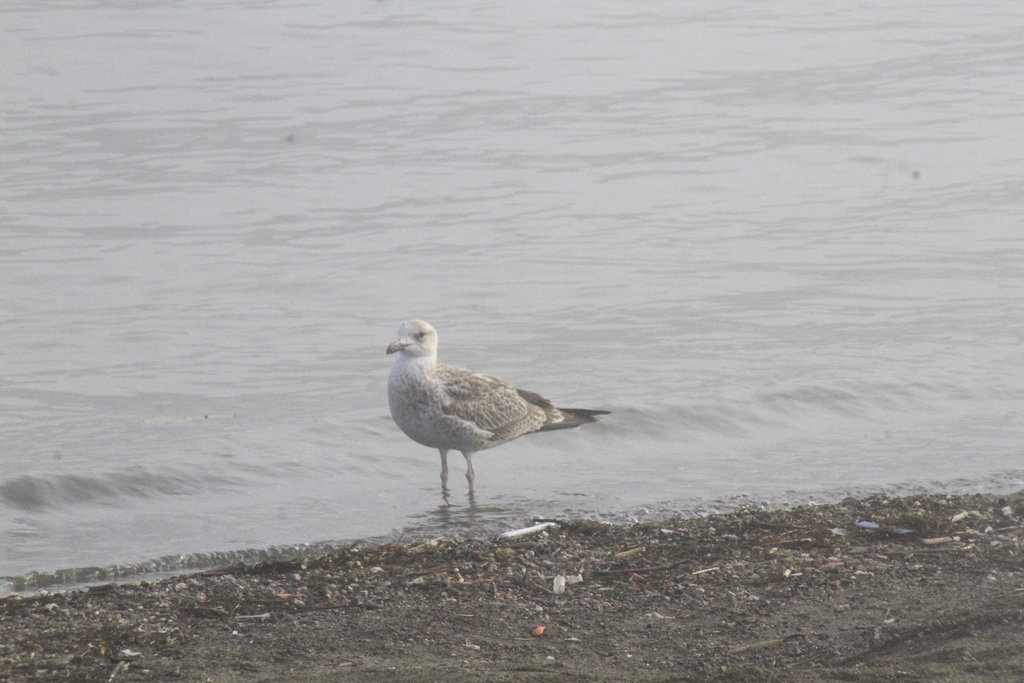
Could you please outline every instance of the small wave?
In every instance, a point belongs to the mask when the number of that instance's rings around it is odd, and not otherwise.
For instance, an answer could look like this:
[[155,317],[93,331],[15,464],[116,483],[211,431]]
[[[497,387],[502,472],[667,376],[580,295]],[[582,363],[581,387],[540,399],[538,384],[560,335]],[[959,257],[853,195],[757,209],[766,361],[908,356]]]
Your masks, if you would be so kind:
[[800,385],[789,388],[761,392],[755,396],[758,404],[769,411],[780,414],[793,414],[805,412],[809,408],[853,416],[860,416],[874,410],[910,410],[925,404],[943,391],[941,387],[932,387],[919,383],[900,384],[882,382],[831,386],[819,384]]
[[631,430],[640,432],[650,437],[671,440],[679,440],[681,428],[698,433],[703,432],[737,436],[744,434],[750,424],[761,422],[754,414],[727,405],[715,405],[693,406],[671,405],[654,406],[648,405],[642,410],[630,407],[622,408],[611,407],[613,413],[622,424],[628,424]]
[[0,596],[13,592],[20,593],[47,590],[67,590],[78,589],[92,584],[133,582],[170,577],[238,563],[251,565],[266,561],[286,560],[320,555],[354,544],[348,543],[321,542],[230,551],[191,553],[165,556],[140,563],[72,568],[53,571],[37,571],[14,577],[3,577],[0,581]]
[[230,484],[227,479],[134,470],[100,475],[59,474],[44,477],[24,475],[0,483],[0,502],[12,507],[28,511],[40,511],[96,502],[105,502],[118,499],[147,497],[155,495],[179,495],[192,493],[211,484]]
[[862,394],[846,389],[814,385],[763,393],[758,397],[761,404],[770,410],[785,414],[804,411],[811,407],[847,414],[857,414],[864,410],[868,402]]
[[703,434],[742,437],[762,428],[798,425],[811,414],[831,414],[854,419],[872,419],[880,412],[918,411],[933,405],[936,400],[956,396],[960,388],[912,383],[880,382],[876,383],[804,384],[772,388],[746,394],[735,394],[727,399],[714,402],[684,404],[652,400],[643,402],[642,407],[610,405],[615,418],[605,423],[613,428],[620,424],[651,437],[676,441],[688,434]]

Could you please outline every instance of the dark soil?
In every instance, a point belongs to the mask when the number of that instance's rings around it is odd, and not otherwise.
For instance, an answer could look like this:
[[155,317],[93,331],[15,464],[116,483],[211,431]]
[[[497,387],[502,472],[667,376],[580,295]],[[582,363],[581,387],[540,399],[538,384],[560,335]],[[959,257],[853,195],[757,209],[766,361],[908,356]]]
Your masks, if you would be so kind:
[[[439,540],[348,549],[309,559],[230,567],[153,583],[94,587],[86,591],[0,599],[0,679],[16,681],[419,681],[536,680],[567,681],[686,680],[997,681],[1024,680],[1024,492],[1010,496],[950,496],[878,497],[789,510],[744,509],[734,513],[623,527],[568,520],[543,532],[509,540]],[[563,593],[553,592],[555,576],[570,577]]]

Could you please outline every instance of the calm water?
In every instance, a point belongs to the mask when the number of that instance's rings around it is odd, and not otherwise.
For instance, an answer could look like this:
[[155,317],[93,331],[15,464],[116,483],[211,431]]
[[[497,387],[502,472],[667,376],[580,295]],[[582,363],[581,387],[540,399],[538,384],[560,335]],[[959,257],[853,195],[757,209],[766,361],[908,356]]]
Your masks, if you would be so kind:
[[[700,511],[746,501],[785,504],[871,491],[998,490],[1024,487],[1024,352],[1024,13],[1004,2],[852,3],[825,11],[819,3],[555,3],[223,3],[7,3],[2,16],[0,93],[0,576],[324,541],[438,533],[482,534],[527,523],[533,515],[624,518],[667,510]],[[451,508],[439,496],[437,454],[404,438],[387,415],[385,348],[407,317],[424,317],[440,330],[442,359],[508,379],[568,406],[611,409],[611,418],[581,430],[528,437],[477,457],[477,499],[469,505],[457,453]]]

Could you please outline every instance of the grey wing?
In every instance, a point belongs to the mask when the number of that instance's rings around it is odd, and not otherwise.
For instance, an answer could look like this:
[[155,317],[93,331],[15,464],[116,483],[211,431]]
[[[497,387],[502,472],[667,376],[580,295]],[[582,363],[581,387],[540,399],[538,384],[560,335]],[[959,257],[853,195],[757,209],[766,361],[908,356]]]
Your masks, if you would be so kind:
[[492,433],[490,440],[497,444],[540,429],[546,422],[546,413],[542,408],[527,400],[515,387],[500,379],[486,376],[461,368],[438,364],[438,378],[448,399],[443,408],[444,412],[471,423],[478,428]]

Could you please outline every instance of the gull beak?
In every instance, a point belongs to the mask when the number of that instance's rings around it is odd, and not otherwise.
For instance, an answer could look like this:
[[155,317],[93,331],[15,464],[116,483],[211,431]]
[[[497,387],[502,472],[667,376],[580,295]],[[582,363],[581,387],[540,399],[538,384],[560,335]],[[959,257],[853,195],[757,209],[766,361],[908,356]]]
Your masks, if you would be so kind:
[[394,342],[388,346],[386,352],[386,356],[396,352],[400,352],[411,345],[411,342],[405,339],[401,339]]

